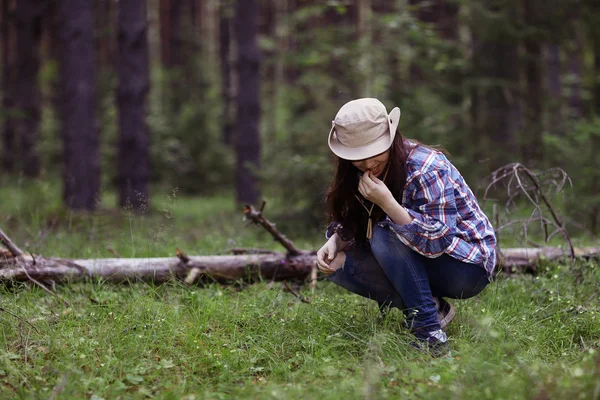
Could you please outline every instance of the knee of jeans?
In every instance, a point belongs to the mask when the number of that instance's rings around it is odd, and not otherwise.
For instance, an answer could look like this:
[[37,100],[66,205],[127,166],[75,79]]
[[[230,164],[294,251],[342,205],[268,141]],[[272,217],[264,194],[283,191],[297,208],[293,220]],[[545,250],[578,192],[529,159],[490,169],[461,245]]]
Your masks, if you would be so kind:
[[385,252],[395,251],[403,253],[412,250],[399,240],[396,234],[387,226],[383,227],[375,224],[373,231],[373,236],[371,240],[371,248],[372,252],[376,255],[381,255]]

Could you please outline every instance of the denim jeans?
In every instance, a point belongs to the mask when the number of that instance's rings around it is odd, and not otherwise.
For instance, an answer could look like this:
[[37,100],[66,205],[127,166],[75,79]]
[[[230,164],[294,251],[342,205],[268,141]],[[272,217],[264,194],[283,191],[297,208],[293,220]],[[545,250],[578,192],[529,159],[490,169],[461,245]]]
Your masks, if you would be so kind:
[[346,250],[346,260],[343,266],[330,276],[330,280],[350,291],[378,302],[381,307],[396,307],[403,311],[408,327],[415,333],[431,332],[440,329],[435,302],[432,296],[461,299],[473,297],[483,290],[488,282],[487,273],[483,267],[459,261],[446,254],[436,258],[426,258],[402,243],[390,228],[374,225],[373,235],[369,243]]

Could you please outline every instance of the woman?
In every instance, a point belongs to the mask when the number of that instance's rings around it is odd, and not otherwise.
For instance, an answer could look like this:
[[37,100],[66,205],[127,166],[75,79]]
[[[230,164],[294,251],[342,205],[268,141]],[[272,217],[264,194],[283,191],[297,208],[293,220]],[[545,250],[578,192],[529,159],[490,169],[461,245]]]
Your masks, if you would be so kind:
[[317,253],[318,267],[335,283],[357,294],[376,300],[381,308],[396,307],[404,311],[407,325],[416,338],[418,346],[443,351],[448,348],[446,334],[442,329],[454,315],[454,308],[442,298],[464,299],[477,295],[490,281],[496,262],[496,240],[492,226],[480,208],[472,192],[458,171],[441,152],[396,134],[401,111],[396,107],[388,116],[385,106],[377,99],[363,98],[346,103],[336,115],[329,136],[329,147],[338,157],[337,170],[326,195],[330,222],[326,236],[328,240]]

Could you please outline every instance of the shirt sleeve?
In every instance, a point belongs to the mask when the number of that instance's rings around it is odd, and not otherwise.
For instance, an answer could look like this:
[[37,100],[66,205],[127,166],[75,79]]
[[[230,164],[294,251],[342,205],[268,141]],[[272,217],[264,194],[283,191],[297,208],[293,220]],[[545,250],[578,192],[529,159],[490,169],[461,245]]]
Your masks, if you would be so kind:
[[343,241],[348,242],[353,242],[353,238],[352,238],[350,233],[345,230],[340,222],[334,222],[336,221],[332,222],[331,222],[327,228],[325,236],[328,240],[335,233],[339,234],[338,235]]
[[454,189],[448,178],[448,171],[443,169],[437,169],[423,173],[415,178],[411,184],[409,192],[411,207],[406,209],[414,219],[410,224],[400,225],[390,222],[391,227],[399,236],[403,243],[424,256],[432,258],[440,256],[452,244],[455,234],[457,210],[455,202]]

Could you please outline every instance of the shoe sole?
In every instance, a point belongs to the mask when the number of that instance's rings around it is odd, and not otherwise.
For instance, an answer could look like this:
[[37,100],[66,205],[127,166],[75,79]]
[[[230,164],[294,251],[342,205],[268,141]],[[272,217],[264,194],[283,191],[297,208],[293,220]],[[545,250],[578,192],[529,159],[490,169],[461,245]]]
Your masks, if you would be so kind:
[[443,315],[443,317],[439,319],[440,325],[442,329],[445,329],[450,322],[452,321],[456,314],[456,311],[454,307],[449,302],[445,302],[447,306],[446,305],[443,311],[446,311],[445,315],[442,314],[442,310],[438,313],[438,317],[439,316]]

